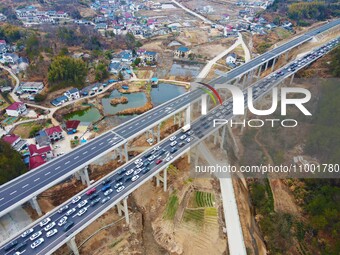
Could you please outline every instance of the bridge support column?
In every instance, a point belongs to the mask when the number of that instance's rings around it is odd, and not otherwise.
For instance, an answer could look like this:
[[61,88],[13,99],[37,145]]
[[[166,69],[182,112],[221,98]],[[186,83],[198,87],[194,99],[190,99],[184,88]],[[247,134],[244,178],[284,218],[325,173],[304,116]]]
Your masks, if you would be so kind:
[[75,237],[72,237],[67,243],[67,245],[71,251],[72,251],[74,255],[79,255],[79,251],[77,245],[75,241]]
[[42,216],[42,212],[38,202],[37,199],[37,197],[33,197],[30,201],[30,203],[33,209],[37,212],[38,216]]
[[129,215],[127,201],[127,197],[125,197],[122,201],[117,204],[117,208],[119,216],[122,216],[122,212],[124,212],[125,219],[127,224],[129,224]]
[[260,77],[262,69],[262,64],[259,68],[259,73],[258,71],[257,79],[260,79]]
[[246,84],[248,74],[246,74],[243,76],[242,87],[243,88],[244,88]]
[[201,94],[201,113],[202,115],[206,115],[207,113],[207,96],[208,96],[207,94],[203,94],[202,96]]
[[85,167],[85,168],[78,171],[79,175],[83,185],[87,184],[85,185],[90,186],[90,181],[88,173],[88,166]]
[[266,63],[265,68],[265,72],[267,70],[269,62],[269,59]]
[[157,141],[159,144],[160,140],[160,135],[161,123],[159,123],[157,129]]
[[190,124],[191,120],[191,107],[190,105],[186,108],[185,117],[185,125]]
[[213,142],[216,146],[217,142],[217,138],[219,134],[219,129],[217,129],[214,133],[214,138]]
[[287,63],[288,60],[289,52],[288,50],[285,54],[285,60]]
[[272,67],[271,68],[272,73],[275,67],[276,59],[276,58],[274,58],[273,61]]
[[293,73],[290,80],[289,84],[291,85],[293,82],[295,75],[295,73]]
[[163,183],[163,189],[165,193],[167,190],[167,168],[163,170],[163,176],[159,175],[161,174],[159,172],[156,176],[155,174],[156,182],[156,186],[159,187],[161,182]]
[[226,129],[226,125],[224,125],[222,131],[222,133],[220,145],[220,149],[223,149],[223,146],[225,137]]
[[125,143],[124,146],[124,156],[127,163],[129,161],[128,152],[127,143]]

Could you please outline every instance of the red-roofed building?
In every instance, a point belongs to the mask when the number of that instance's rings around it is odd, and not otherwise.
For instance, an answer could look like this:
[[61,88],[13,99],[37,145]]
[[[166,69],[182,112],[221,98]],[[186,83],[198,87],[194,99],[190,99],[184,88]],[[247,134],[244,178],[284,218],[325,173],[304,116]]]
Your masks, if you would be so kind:
[[21,139],[22,138],[14,134],[9,134],[11,135],[6,135],[2,137],[2,140],[7,143],[9,143],[12,147],[14,149],[18,151],[22,150],[27,144],[27,142],[26,141]]
[[6,41],[4,40],[0,40],[0,44],[2,44],[6,45]]
[[63,138],[62,131],[61,127],[59,126],[55,126],[45,129],[45,131],[47,135],[51,141],[55,141],[59,140]]
[[38,147],[34,144],[30,144],[28,147],[30,154],[31,158],[32,157],[39,155],[43,157],[44,159],[48,158],[52,158],[53,156],[53,154],[52,149],[50,145],[42,147]]
[[25,104],[21,102],[16,102],[10,105],[10,106],[6,108],[6,111],[7,115],[15,117],[17,117],[19,116],[27,113],[27,109]]
[[69,133],[74,133],[76,132],[78,127],[80,123],[80,121],[78,120],[68,120],[70,121],[66,121],[65,127],[66,125],[66,131]]
[[36,156],[30,157],[29,162],[29,169],[31,170],[38,167],[42,165],[46,162],[42,156],[38,155]]

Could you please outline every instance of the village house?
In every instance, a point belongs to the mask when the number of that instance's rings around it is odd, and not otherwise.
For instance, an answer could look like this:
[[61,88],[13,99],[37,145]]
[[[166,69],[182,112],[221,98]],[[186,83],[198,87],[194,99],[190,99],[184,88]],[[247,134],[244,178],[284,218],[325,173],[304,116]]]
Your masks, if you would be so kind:
[[21,151],[23,149],[27,146],[27,142],[26,140],[22,140],[21,137],[14,134],[10,134],[2,137],[2,140],[7,143],[11,145],[11,147],[17,151]]
[[235,64],[237,59],[237,55],[234,53],[230,53],[232,54],[228,54],[226,58],[226,63],[228,64],[232,63]]
[[43,82],[22,82],[19,87],[18,91],[21,91],[23,93],[31,93],[36,94],[40,92],[44,87],[44,86]]
[[120,62],[111,62],[109,65],[109,72],[113,74],[117,74],[122,70],[122,66],[121,66]]
[[31,157],[37,156],[38,155],[43,156],[41,157],[45,159],[49,159],[53,158],[53,154],[51,145],[48,145],[41,147],[34,144],[30,144],[28,147],[29,152]]
[[16,102],[10,105],[10,106],[6,108],[6,112],[8,116],[16,117],[27,114],[27,109],[25,104],[21,102]]
[[40,130],[38,133],[38,134],[35,138],[36,144],[41,147],[44,147],[50,145],[50,140],[45,131],[44,130]]
[[63,132],[60,126],[55,126],[48,128],[44,130],[49,138],[51,142],[56,141],[57,141],[63,138],[63,136],[62,132]]
[[150,51],[146,51],[144,54],[145,61],[150,62],[156,62],[157,60],[157,52]]
[[35,155],[37,156],[33,156],[29,158],[29,169],[31,170],[36,168],[46,163],[46,160],[40,155]]
[[17,54],[13,53],[4,53],[3,56],[3,60],[5,63],[16,64],[18,63],[19,57]]
[[64,94],[68,99],[69,101],[79,99],[80,97],[80,93],[78,89],[77,88],[73,88],[69,90],[64,93]]
[[180,48],[176,48],[178,49],[174,51],[174,56],[179,58],[183,57],[183,58],[187,57],[186,58],[190,55],[191,51],[188,47],[182,46],[178,47]]
[[65,96],[65,95],[61,95],[63,96],[58,97],[51,101],[51,104],[55,106],[60,106],[64,104],[64,103],[68,101],[68,97]]

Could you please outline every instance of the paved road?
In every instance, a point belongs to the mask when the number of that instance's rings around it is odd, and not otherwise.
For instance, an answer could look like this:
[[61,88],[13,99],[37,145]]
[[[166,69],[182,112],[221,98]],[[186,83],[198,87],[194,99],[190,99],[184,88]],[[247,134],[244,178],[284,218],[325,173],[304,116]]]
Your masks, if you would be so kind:
[[[134,159],[135,161],[130,161],[107,176],[113,192],[106,196],[101,190],[103,186],[101,182],[104,178],[91,186],[77,195],[81,199],[73,204],[71,199],[62,205],[43,217],[43,219],[50,218],[52,222],[58,223],[65,214],[65,211],[58,214],[57,210],[68,204],[68,210],[72,208],[76,208],[74,213],[69,216],[67,222],[74,221],[74,225],[69,231],[64,231],[63,226],[53,226],[59,232],[51,237],[46,237],[46,231],[36,222],[27,228],[33,228],[33,232],[25,237],[17,236],[14,240],[20,242],[27,242],[24,254],[36,254],[45,255],[50,254],[57,249],[73,236],[79,232],[112,207],[171,163],[190,149],[190,147],[196,145],[219,128],[213,126],[213,119],[217,118],[230,120],[234,117],[232,113],[232,99],[230,98],[221,105],[216,107],[205,116],[200,117],[191,124],[191,130],[184,132],[180,130],[174,133],[172,138],[164,140],[147,151]],[[307,55],[302,59],[292,62],[266,78],[259,81],[252,86],[253,93],[252,98],[257,101],[284,79],[318,59],[332,49],[324,47],[312,54]],[[32,242],[29,238],[30,235],[40,230],[45,241],[36,248],[32,249],[30,246]],[[91,201],[86,193],[89,189],[96,188],[96,192],[100,198],[100,202],[95,205],[90,205]],[[82,216],[77,215],[81,209],[76,205],[86,200],[87,204],[84,207],[88,209]],[[4,252],[4,246],[0,248],[0,254],[13,254],[15,250],[11,249]],[[138,176],[137,180],[126,179],[130,176]],[[108,196],[111,198],[103,204],[101,201]],[[102,140],[109,139],[110,132],[106,136],[101,137]],[[144,172],[140,170],[146,167],[150,167],[149,171]],[[115,189],[123,185],[124,189],[119,191]],[[137,167],[136,162],[143,162],[143,165]],[[114,187],[118,182],[122,182],[119,186]],[[247,91],[245,90],[244,95],[247,99]],[[94,140],[90,146],[95,146]],[[178,150],[172,151],[173,147]],[[122,176],[122,180],[118,179]]]
[[[126,122],[110,131],[87,143],[73,150],[69,153],[15,179],[5,184],[0,187],[0,217],[43,191],[61,181],[86,165],[88,165],[96,159],[124,143],[124,139],[131,139],[146,131],[157,123],[159,123],[175,112],[182,110],[193,101],[199,99],[203,92],[199,89],[186,93]],[[263,63],[263,57],[267,60],[274,57],[278,54],[284,52],[292,47],[310,39],[314,35],[326,30],[331,27],[340,24],[340,20],[336,20],[314,30],[274,49],[257,58],[256,58],[229,72],[226,77],[220,77],[211,81],[212,85],[224,83],[258,66]],[[107,142],[113,140],[116,136],[117,140],[112,143]]]

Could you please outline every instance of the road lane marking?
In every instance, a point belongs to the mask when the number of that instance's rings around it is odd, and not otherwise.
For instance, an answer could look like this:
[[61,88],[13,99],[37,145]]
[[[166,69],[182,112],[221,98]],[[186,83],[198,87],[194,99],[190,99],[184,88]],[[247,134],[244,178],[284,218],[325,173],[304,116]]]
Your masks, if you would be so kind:
[[50,174],[51,173],[49,172],[44,175],[46,176]]
[[30,185],[28,184],[25,185],[21,188],[24,188]]
[[103,142],[99,144],[100,145],[104,144],[103,143]]
[[97,147],[95,146],[90,149],[93,150]]
[[59,166],[54,169],[57,170],[61,167]]
[[41,179],[39,178],[38,178],[33,181],[35,182],[39,180]]
[[13,192],[9,194],[12,195],[16,193],[18,191],[13,191]]
[[0,201],[1,201],[5,198],[1,198]]
[[87,154],[87,151],[86,151],[82,153],[84,154],[83,155]]
[[131,129],[133,127],[131,126],[127,129]]
[[123,130],[122,133],[125,133],[126,130]]
[[73,159],[75,159],[79,158],[79,156],[77,156]]

